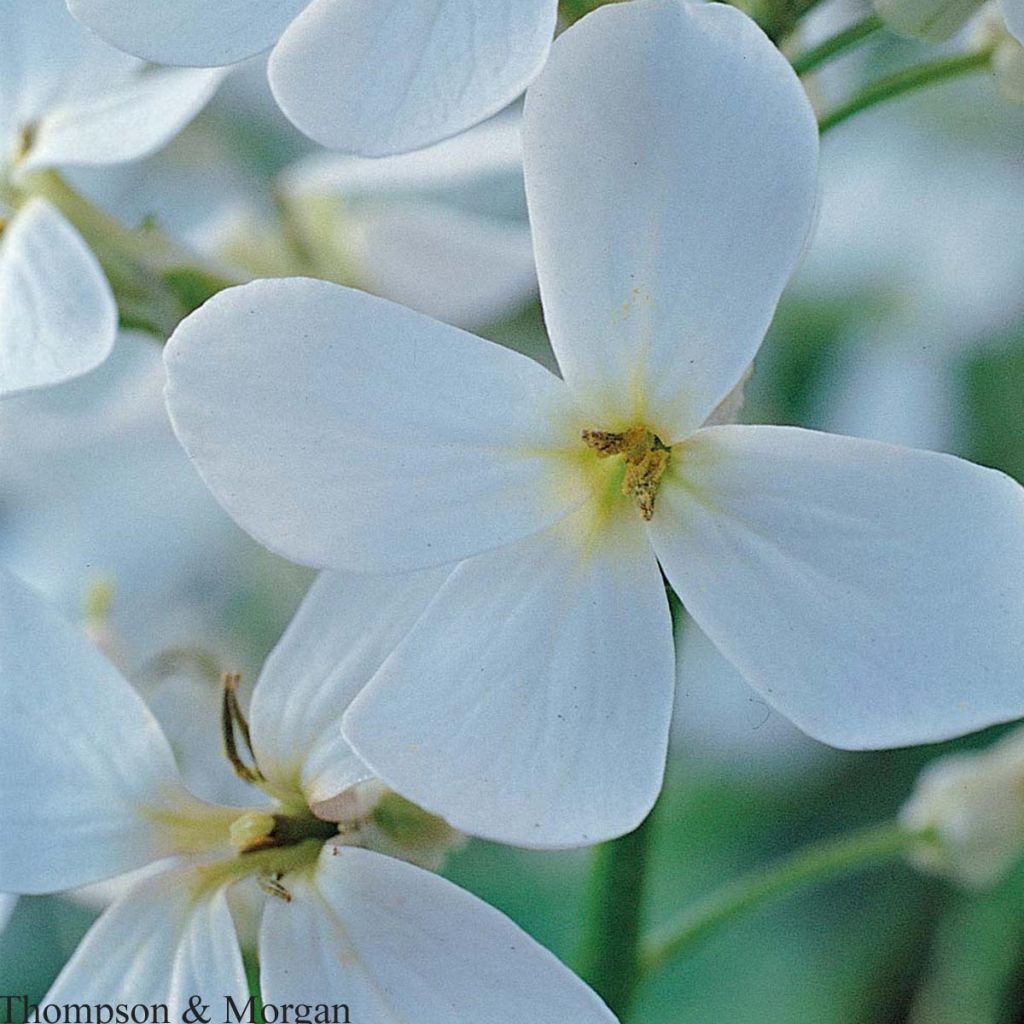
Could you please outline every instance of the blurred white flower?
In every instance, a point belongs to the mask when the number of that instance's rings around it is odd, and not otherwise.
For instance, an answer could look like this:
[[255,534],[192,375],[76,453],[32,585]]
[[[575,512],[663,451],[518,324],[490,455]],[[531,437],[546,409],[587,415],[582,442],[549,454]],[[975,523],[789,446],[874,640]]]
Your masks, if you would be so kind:
[[557,0],[299,0],[220,0],[214,5],[205,0],[67,0],[71,12],[108,41],[126,51],[159,63],[201,66],[226,66],[272,47],[268,70],[271,86],[281,108],[298,128],[323,145],[369,156],[380,156],[417,149],[458,133],[492,115],[516,98],[543,66],[555,27]]
[[245,1005],[249,991],[226,893],[235,884],[257,881],[267,894],[259,936],[261,993],[267,1002],[344,1002],[366,1024],[404,1018],[432,1021],[475,1020],[613,1022],[599,998],[506,917],[415,863],[435,863],[458,837],[450,828],[382,788],[341,738],[337,716],[437,584],[430,574],[380,582],[321,577],[264,668],[252,698],[250,728],[229,684],[225,690],[227,750],[237,770],[257,787],[247,810],[201,802],[184,786],[165,736],[134,690],[86,640],[16,578],[0,570],[0,704],[0,796],[5,826],[0,839],[0,889],[26,894],[63,890],[164,860],[163,868],[139,880],[101,916],[59,976],[44,1001],[54,1003],[163,1003],[179,1018],[190,996]]
[[890,29],[902,34],[935,42],[950,39],[984,4],[986,0],[873,0],[876,11]]
[[[921,121],[920,110],[911,109],[874,121],[868,117],[853,130],[831,135],[823,152],[821,202],[814,236],[790,292],[807,302],[857,305],[855,332],[840,340],[829,378],[820,380],[811,422],[826,429],[897,443],[955,451],[963,444],[958,363],[968,353],[1011,331],[1024,315],[1024,215],[1024,181],[1013,156],[988,150],[963,132],[937,132]],[[943,108],[967,124],[978,117],[966,96],[959,108]],[[994,110],[987,95],[982,101],[1010,132],[1013,111]]]
[[987,14],[979,23],[974,33],[975,42],[978,46],[992,48],[991,69],[1000,92],[1005,99],[1017,105],[1024,105],[1024,0],[1004,0],[1001,17],[999,9],[989,7]]
[[327,154],[313,155],[290,168],[280,179],[279,190],[288,215],[311,251],[329,256],[316,275],[356,286],[460,327],[480,327],[516,311],[537,289],[522,177],[522,150],[518,116],[504,115],[433,147],[408,155],[375,160]]
[[[274,594],[294,592],[262,551],[229,520],[202,485],[171,431],[161,394],[165,378],[160,347],[140,335],[123,334],[105,365],[87,378],[55,388],[12,398],[0,405],[0,559],[41,590],[71,618],[81,617],[88,594],[99,584],[111,589],[110,613],[104,624],[112,645],[107,648],[127,669],[135,670],[165,648],[199,646],[215,651],[240,650],[235,610],[258,585]],[[271,617],[288,615],[295,605],[288,603]]]
[[[1024,714],[1019,678],[1024,630],[1024,579],[1012,569],[1024,544],[1024,493],[1007,477],[949,457],[790,428],[703,425],[745,375],[803,246],[816,198],[817,130],[809,104],[792,70],[752,21],[731,7],[654,0],[603,7],[563,35],[526,101],[526,180],[546,320],[564,382],[529,360],[366,294],[311,280],[264,281],[222,293],[181,326],[167,348],[169,409],[179,437],[224,507],[263,544],[301,563],[385,574],[464,560],[345,717],[346,738],[387,783],[465,831],[529,845],[577,845],[627,831],[645,815],[659,791],[673,694],[673,649],[662,569],[697,623],[764,698],[806,732],[839,747],[895,746],[949,736]],[[981,666],[984,678],[967,701],[959,686]]]
[[997,3],[986,4],[986,0],[874,0],[875,9],[888,28],[905,35],[933,42],[941,42],[951,38],[970,21],[973,16],[987,6],[1004,23],[1011,34],[1019,41],[1024,42],[1024,2],[1020,0],[1001,0]]
[[99,263],[75,229],[49,201],[26,194],[23,187],[33,173],[54,168],[116,164],[141,158],[166,143],[208,100],[223,75],[207,71],[145,71],[142,63],[98,41],[71,18],[61,0],[6,0],[0,8],[0,398],[85,374],[106,358],[115,340],[118,310]]
[[946,875],[969,887],[982,887],[996,882],[1024,854],[1024,730],[1018,728],[985,751],[950,755],[937,759],[922,772],[914,791],[900,814],[902,824],[911,830],[931,832],[912,851],[911,860],[925,871]]

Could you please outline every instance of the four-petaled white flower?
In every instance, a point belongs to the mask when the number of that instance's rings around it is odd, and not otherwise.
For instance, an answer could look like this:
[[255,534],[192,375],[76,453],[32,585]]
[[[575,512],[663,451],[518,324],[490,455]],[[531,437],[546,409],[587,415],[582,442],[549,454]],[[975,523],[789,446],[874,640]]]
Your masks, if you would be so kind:
[[169,408],[179,437],[224,507],[262,543],[301,563],[374,573],[393,573],[458,562],[433,601],[350,708],[343,723],[347,740],[388,784],[463,830],[527,846],[594,842],[636,826],[660,790],[673,689],[672,633],[662,571],[704,632],[768,702],[817,739],[855,749],[941,739],[1024,713],[1019,671],[1024,653],[1024,492],[1006,476],[948,456],[786,427],[707,425],[747,372],[810,228],[816,189],[817,131],[808,101],[792,69],[751,20],[730,6],[640,0],[601,8],[562,36],[527,98],[524,131],[527,191],[547,325],[564,380],[517,354],[356,291],[310,280],[263,281],[222,293],[182,324],[167,349]]
[[126,51],[159,63],[202,66],[226,66],[274,46],[268,67],[271,88],[282,110],[299,129],[323,145],[375,157],[418,149],[469,128],[515,100],[542,67],[555,30],[557,0],[249,0],[67,0],[73,14],[108,41]]
[[103,44],[74,21],[60,0],[6,0],[0,7],[0,397],[80,376],[105,360],[115,340],[118,310],[99,263],[74,227],[46,199],[25,197],[21,188],[27,175],[48,169],[116,164],[139,159],[161,147],[183,127],[209,99],[223,74],[216,72],[188,70],[145,71],[142,63]]
[[246,722],[230,687],[225,692],[228,748],[238,769],[263,790],[250,809],[218,806],[199,800],[184,787],[167,740],[137,694],[77,631],[53,612],[43,599],[6,572],[0,577],[0,800],[5,819],[0,842],[0,891],[38,893],[67,889],[162,861],[106,910],[64,969],[45,1000],[52,1003],[166,1003],[178,1019],[190,995],[244,1005],[249,993],[225,891],[255,877],[268,892],[259,934],[262,997],[274,1003],[346,1003],[364,1024],[416,1019],[430,1024],[553,1021],[612,1024],[615,1018],[583,983],[501,913],[411,861],[432,862],[457,833],[383,788],[342,740],[337,721],[346,701],[410,625],[407,615],[436,590],[436,570],[414,577],[347,582],[325,574],[315,585],[263,670],[251,702],[251,723]]

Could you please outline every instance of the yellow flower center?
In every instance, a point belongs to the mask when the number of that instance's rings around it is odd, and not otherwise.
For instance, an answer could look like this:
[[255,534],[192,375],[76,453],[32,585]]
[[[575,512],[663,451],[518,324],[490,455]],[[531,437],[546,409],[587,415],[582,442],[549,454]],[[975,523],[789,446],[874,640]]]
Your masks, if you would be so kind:
[[582,441],[602,459],[617,456],[623,456],[625,468],[621,485],[621,493],[636,503],[644,520],[649,521],[653,516],[656,496],[660,482],[668,466],[671,456],[671,447],[664,444],[658,436],[644,426],[635,426],[623,432],[615,432],[586,429],[582,430]]

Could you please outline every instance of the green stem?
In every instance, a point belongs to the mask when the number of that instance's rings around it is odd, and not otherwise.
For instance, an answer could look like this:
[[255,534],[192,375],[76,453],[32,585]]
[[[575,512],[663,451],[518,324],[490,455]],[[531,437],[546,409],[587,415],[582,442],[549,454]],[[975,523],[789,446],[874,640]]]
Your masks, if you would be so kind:
[[922,838],[920,834],[909,832],[895,823],[872,827],[811,845],[773,864],[755,871],[732,882],[685,911],[673,921],[657,930],[642,945],[642,966],[645,971],[654,971],[675,955],[696,944],[724,924],[746,911],[816,881],[849,872],[877,862],[893,859]]
[[163,338],[167,338],[181,320],[216,292],[239,282],[218,267],[212,266],[150,226],[132,230],[93,204],[69,185],[56,171],[31,173],[18,183],[17,198],[22,203],[34,196],[44,198],[54,205],[76,229],[99,260],[117,300],[123,326],[147,331]]
[[986,69],[990,66],[992,50],[987,48],[976,52],[944,58],[907,68],[874,82],[851,99],[820,118],[819,127],[822,134],[864,110],[919,89]]
[[578,961],[578,971],[620,1019],[625,1019],[641,976],[640,944],[641,908],[653,812],[637,829],[625,836],[599,846],[595,849],[589,877],[587,902],[584,912],[584,933]]
[[855,46],[883,27],[884,23],[878,16],[873,14],[824,40],[819,44],[797,55],[792,61],[792,66],[798,75],[806,74]]

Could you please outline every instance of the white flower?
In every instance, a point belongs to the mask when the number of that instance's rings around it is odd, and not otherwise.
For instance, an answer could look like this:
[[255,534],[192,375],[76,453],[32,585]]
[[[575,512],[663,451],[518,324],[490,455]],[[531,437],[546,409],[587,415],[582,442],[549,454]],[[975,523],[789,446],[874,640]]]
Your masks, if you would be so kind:
[[984,887],[997,881],[1024,854],[1024,730],[1015,730],[986,751],[951,755],[940,758],[925,768],[899,819],[910,830],[932,832],[912,850],[911,859],[921,869],[949,876],[969,887]]
[[944,737],[1024,714],[1020,675],[1024,645],[1024,492],[1007,477],[951,457],[786,427],[703,425],[744,377],[803,246],[815,202],[817,131],[806,96],[788,64],[752,21],[730,6],[640,0],[601,8],[562,36],[527,99],[524,132],[526,182],[546,322],[564,380],[514,353],[362,293],[309,280],[263,281],[221,294],[182,324],[166,350],[169,406],[177,434],[223,506],[262,543],[303,563],[387,574],[460,561],[424,614],[352,705],[344,723],[347,739],[388,784],[465,831],[529,845],[572,845],[623,833],[641,820],[659,791],[673,694],[673,647],[662,570],[701,629],[771,705],[817,739],[851,748],[903,745]]
[[974,39],[977,46],[991,49],[991,70],[1001,95],[1007,100],[1018,105],[1024,104],[1024,2],[1020,0],[1006,0],[1001,9],[989,8],[985,16],[981,19],[974,32]]
[[501,116],[433,147],[401,156],[374,160],[329,153],[316,154],[289,168],[279,181],[279,194],[312,250],[325,253],[324,270],[344,266],[346,273],[339,279],[465,329],[479,327],[516,311],[536,291],[536,278],[522,183],[522,160],[519,117]]
[[99,42],[71,18],[60,0],[6,0],[0,7],[0,397],[79,376],[104,361],[114,343],[118,311],[98,261],[69,222],[46,199],[26,197],[20,189],[27,175],[46,169],[122,163],[140,158],[162,146],[205,104],[222,76],[211,72],[177,71],[144,72],[142,64]]
[[94,374],[63,386],[17,396],[0,403],[0,561],[44,592],[71,619],[81,615],[84,597],[97,582],[105,581],[114,589],[109,628],[117,639],[115,648],[128,666],[139,667],[166,647],[199,644],[217,651],[237,648],[224,637],[231,607],[255,587],[270,585],[275,596],[284,589],[290,603],[295,597],[263,552],[230,521],[199,481],[170,428],[161,396],[165,378],[160,348],[149,338],[122,332],[110,358]]
[[890,29],[902,34],[931,41],[941,41],[951,38],[983,5],[986,0],[875,0],[874,5],[878,14]]
[[36,594],[7,573],[0,576],[0,800],[5,813],[0,845],[0,891],[38,893],[70,888],[171,858],[118,899],[92,928],[45,998],[47,1003],[166,1003],[178,1020],[191,993],[220,1008],[228,995],[243,1006],[248,996],[239,947],[225,895],[229,887],[256,878],[268,893],[259,936],[262,995],[271,1003],[346,1003],[355,1021],[378,1024],[401,1018],[433,1023],[560,1020],[609,1024],[614,1019],[597,997],[554,958],[497,911],[422,868],[376,851],[383,848],[420,862],[430,862],[452,840],[453,830],[381,788],[342,739],[336,722],[346,697],[360,686],[435,589],[434,572],[411,578],[360,581],[321,577],[265,666],[251,701],[251,733],[228,688],[225,703],[240,750],[233,762],[261,788],[249,809],[217,806],[196,799],[183,785],[166,738],[131,686]]
[[[986,0],[874,0],[875,9],[888,28],[905,35],[934,42],[944,41],[952,37],[979,11],[986,6]],[[1011,34],[1024,43],[1024,2],[1020,0],[1002,0],[997,4],[989,5],[1001,12],[1003,21]]]
[[217,0],[67,0],[71,12],[108,41],[126,51],[159,63],[202,66],[226,66],[274,46],[267,67],[272,90],[283,111],[299,129],[323,145],[375,157],[417,149],[458,133],[498,111],[518,96],[543,66],[555,27],[557,0]]

